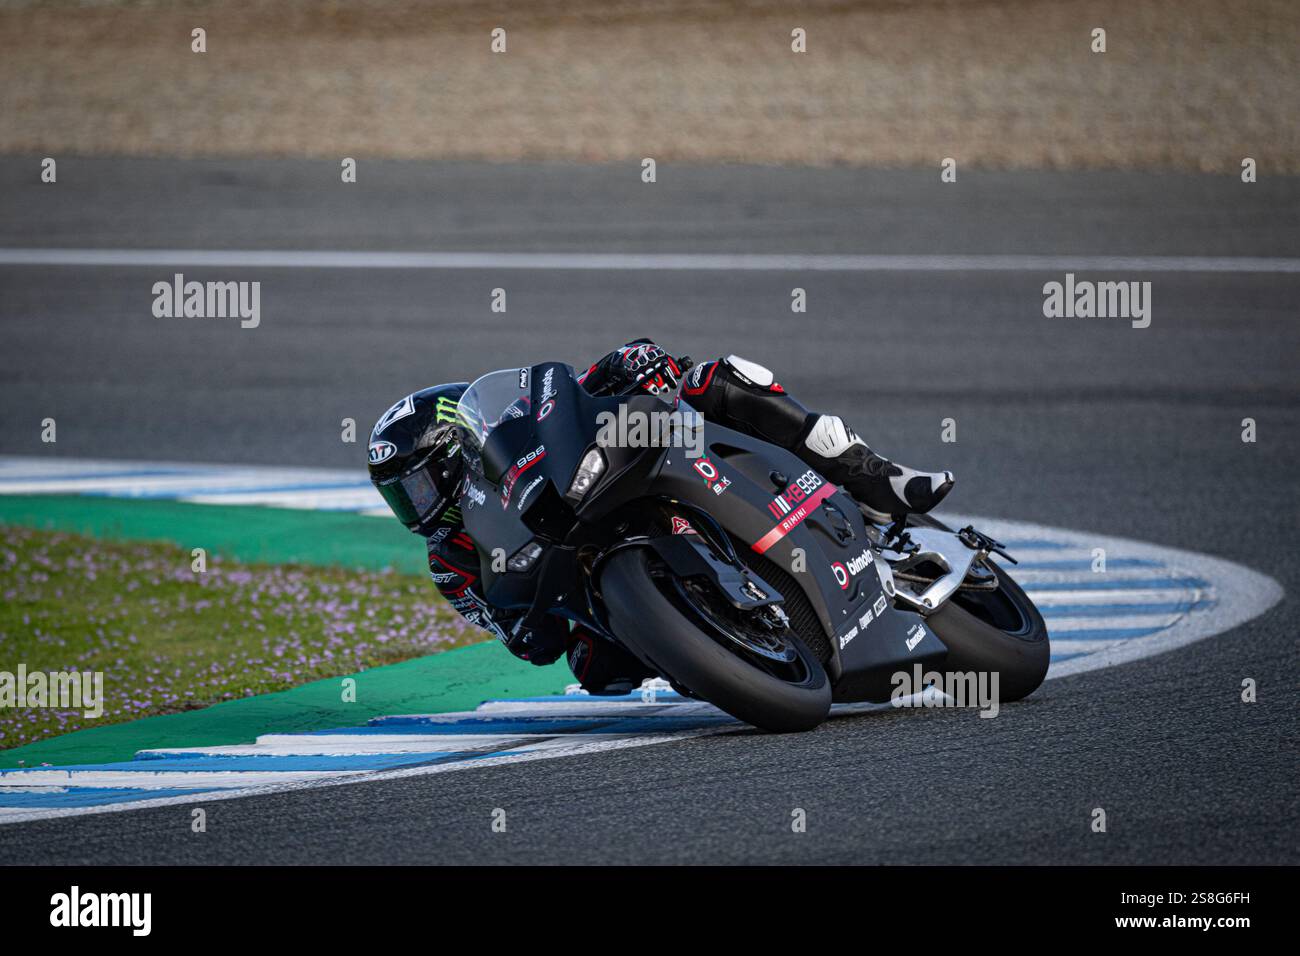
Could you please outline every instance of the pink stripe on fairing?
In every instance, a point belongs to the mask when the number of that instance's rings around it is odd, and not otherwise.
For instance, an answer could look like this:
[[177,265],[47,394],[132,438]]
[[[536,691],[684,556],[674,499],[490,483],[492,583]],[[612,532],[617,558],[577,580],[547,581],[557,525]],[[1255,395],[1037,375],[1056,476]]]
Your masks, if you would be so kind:
[[751,546],[759,555],[764,553],[805,519],[814,507],[837,490],[836,486],[827,482],[798,507],[759,540]]

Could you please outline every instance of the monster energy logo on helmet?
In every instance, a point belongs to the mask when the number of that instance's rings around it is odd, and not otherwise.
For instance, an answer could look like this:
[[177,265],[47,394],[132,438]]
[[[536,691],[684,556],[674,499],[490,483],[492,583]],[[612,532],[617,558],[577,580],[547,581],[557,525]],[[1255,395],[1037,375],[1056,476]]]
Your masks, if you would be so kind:
[[457,421],[457,413],[459,405],[459,401],[443,396],[438,396],[436,400],[435,412],[436,420],[440,423],[453,423]]

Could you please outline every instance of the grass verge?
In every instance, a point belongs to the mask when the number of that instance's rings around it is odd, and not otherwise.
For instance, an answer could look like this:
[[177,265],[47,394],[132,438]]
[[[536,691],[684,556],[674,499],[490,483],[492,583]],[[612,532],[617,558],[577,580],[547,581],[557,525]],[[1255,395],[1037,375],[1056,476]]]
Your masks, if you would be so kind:
[[180,713],[219,702],[271,692],[481,641],[483,637],[437,600],[424,577],[390,571],[344,569],[303,564],[267,565],[209,555],[205,571],[194,571],[190,549],[164,542],[116,541],[6,524],[0,527],[5,543],[0,549],[0,671],[15,672],[19,663],[34,671],[98,671],[104,673],[104,715],[86,719],[80,709],[0,707],[0,750],[92,726],[102,726],[147,716]]

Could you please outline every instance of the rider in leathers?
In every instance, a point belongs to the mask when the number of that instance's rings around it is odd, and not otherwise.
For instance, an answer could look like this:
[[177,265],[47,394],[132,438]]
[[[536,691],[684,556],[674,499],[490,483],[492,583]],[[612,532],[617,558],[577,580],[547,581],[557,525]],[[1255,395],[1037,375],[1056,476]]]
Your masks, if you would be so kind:
[[[554,616],[534,630],[521,627],[522,612],[491,608],[480,589],[479,556],[463,525],[458,503],[465,472],[454,425],[457,403],[468,385],[456,383],[425,389],[396,402],[377,422],[369,446],[371,479],[405,526],[426,538],[431,577],[445,599],[470,622],[494,634],[514,655],[539,665],[551,664],[563,653],[582,687],[593,693],[615,694],[629,691],[652,673],[628,652],[584,628]],[[645,338],[608,353],[579,378],[592,395],[622,394],[639,389],[655,394],[670,394],[680,388],[680,395],[705,418],[790,450],[833,483],[840,485],[879,520],[928,511],[941,501],[954,484],[951,472],[925,473],[901,466],[875,454],[839,417],[809,411],[785,391],[767,368],[734,355],[696,365],[683,377],[681,362]]]

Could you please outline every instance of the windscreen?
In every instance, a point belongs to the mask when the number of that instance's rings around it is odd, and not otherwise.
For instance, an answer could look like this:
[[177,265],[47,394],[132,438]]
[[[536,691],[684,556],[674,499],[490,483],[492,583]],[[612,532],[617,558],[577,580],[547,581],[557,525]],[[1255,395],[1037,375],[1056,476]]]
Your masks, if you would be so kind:
[[528,416],[530,408],[529,368],[498,370],[482,376],[472,383],[460,400],[458,410],[458,423],[461,428],[464,450],[472,461],[480,455],[484,444],[496,428],[503,423]]

